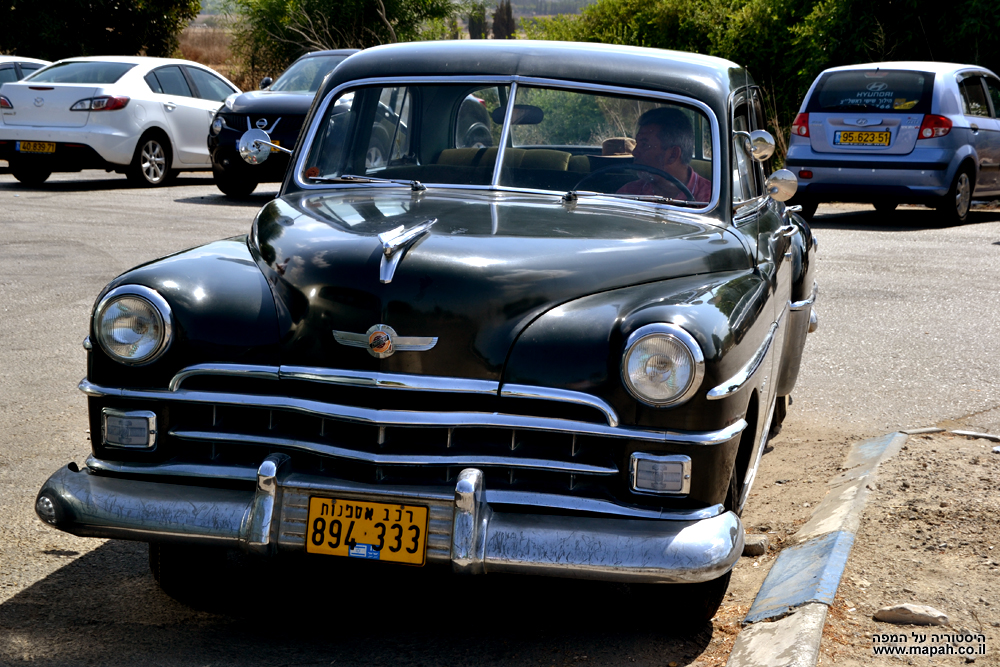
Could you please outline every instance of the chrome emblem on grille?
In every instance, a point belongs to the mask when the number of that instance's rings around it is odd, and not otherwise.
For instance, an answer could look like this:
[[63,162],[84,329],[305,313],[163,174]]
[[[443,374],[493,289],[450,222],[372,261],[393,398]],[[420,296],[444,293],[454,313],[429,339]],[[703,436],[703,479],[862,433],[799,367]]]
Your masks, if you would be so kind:
[[434,347],[438,341],[438,337],[404,337],[397,334],[394,329],[384,324],[376,324],[363,334],[334,330],[333,334],[336,341],[342,345],[365,348],[373,356],[377,358],[385,358],[397,351],[425,351]]
[[34,106],[39,107],[43,106],[44,104],[44,99],[41,97],[36,97],[34,100]]
[[257,128],[262,129],[266,128],[267,126],[267,122],[266,118],[261,118],[257,120],[255,124]]

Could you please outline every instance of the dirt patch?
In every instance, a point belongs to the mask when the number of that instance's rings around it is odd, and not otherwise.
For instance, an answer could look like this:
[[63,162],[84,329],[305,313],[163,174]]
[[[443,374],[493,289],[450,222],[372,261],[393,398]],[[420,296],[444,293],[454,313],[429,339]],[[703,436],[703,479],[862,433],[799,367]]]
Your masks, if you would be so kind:
[[[821,648],[821,664],[848,665],[961,664],[1000,665],[1000,458],[993,450],[997,443],[947,434],[911,436],[900,453],[880,467],[834,604],[829,613]],[[909,646],[947,649],[948,641],[933,641],[933,633],[984,635],[987,654],[966,657],[957,655],[874,656],[873,639],[888,634],[907,634]],[[945,627],[895,625],[873,621],[872,616],[881,607],[901,603],[929,605],[948,615],[950,623]]]

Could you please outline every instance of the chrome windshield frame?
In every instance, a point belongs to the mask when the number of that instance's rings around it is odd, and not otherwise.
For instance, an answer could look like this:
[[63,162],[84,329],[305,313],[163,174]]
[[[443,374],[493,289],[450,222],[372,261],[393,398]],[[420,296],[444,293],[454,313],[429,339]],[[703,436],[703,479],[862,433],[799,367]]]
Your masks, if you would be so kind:
[[330,91],[319,104],[297,152],[291,177],[296,186],[304,191],[342,189],[400,187],[390,183],[307,183],[303,176],[309,152],[330,106],[344,91],[380,85],[449,84],[506,84],[510,86],[507,109],[501,134],[492,181],[489,186],[424,182],[425,186],[444,189],[491,191],[558,196],[566,194],[558,191],[504,186],[499,183],[505,150],[510,134],[511,118],[518,85],[607,94],[616,96],[637,97],[679,103],[696,109],[705,115],[711,126],[712,164],[712,196],[707,206],[695,208],[641,200],[625,199],[609,194],[588,195],[588,200],[633,204],[648,208],[700,214],[712,211],[720,202],[722,173],[721,132],[718,119],[711,108],[699,100],[671,93],[611,85],[515,75],[491,76],[427,76],[373,77],[346,82]]

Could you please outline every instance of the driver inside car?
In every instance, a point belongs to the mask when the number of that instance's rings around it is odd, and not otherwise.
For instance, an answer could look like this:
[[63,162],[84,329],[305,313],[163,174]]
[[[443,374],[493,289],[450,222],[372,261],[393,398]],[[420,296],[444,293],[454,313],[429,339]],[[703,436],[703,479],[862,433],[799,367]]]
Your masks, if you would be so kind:
[[[632,151],[634,165],[650,167],[651,171],[637,171],[639,178],[622,186],[616,193],[635,195],[656,195],[670,198],[706,202],[711,201],[711,182],[697,173],[689,164],[694,151],[694,133],[691,121],[686,114],[676,108],[658,107],[643,113],[637,123],[636,144]],[[672,180],[656,171],[666,174],[687,187],[691,194],[690,198]]]

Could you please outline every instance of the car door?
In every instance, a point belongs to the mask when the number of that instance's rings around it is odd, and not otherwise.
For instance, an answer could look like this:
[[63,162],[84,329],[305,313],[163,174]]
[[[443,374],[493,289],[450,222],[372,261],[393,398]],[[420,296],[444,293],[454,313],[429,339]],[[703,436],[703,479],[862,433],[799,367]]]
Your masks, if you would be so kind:
[[974,191],[976,195],[995,192],[1000,184],[1000,131],[997,120],[992,115],[984,77],[979,73],[960,73],[958,82],[963,111],[969,124],[971,141],[977,155],[979,170]]
[[791,267],[790,254],[792,239],[799,229],[785,218],[784,205],[768,197],[765,189],[766,165],[751,158],[744,135],[738,134],[764,128],[760,90],[754,86],[739,91],[733,96],[732,121],[734,132],[732,144],[733,158],[733,193],[734,221],[753,242],[758,272],[765,281],[769,294],[767,316],[772,335],[769,355],[765,360],[766,378],[762,387],[761,403],[769,408],[776,397],[774,393],[776,376],[788,320],[787,312],[791,293]]
[[196,98],[186,75],[179,65],[168,65],[153,70],[144,77],[154,94],[155,100],[162,108],[163,116],[169,132],[172,147],[181,163],[189,165],[210,165],[210,160],[206,140],[213,114],[206,108],[205,101]]
[[1000,79],[990,75],[985,75],[983,80],[987,90],[987,94],[991,109],[991,118],[993,126],[990,131],[992,142],[996,148],[996,153],[990,157],[988,162],[980,161],[980,171],[992,171],[994,181],[993,192],[1000,192]]

